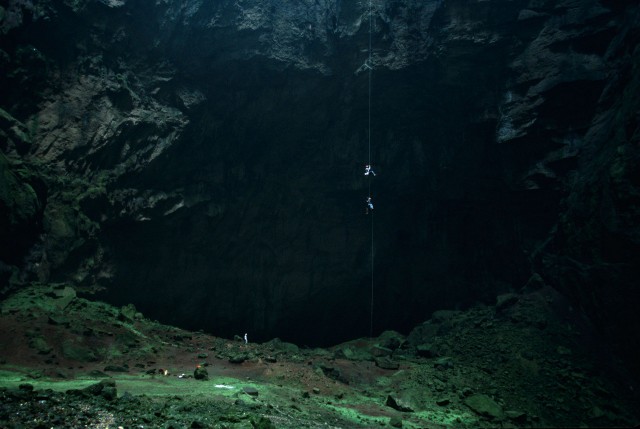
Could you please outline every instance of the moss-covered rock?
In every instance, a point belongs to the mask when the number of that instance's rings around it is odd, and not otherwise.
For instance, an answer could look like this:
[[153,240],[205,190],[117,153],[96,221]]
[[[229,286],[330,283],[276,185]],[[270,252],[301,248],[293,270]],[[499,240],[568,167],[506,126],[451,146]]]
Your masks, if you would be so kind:
[[251,424],[254,429],[275,429],[276,427],[268,418],[264,417],[261,417],[257,420],[251,420]]
[[498,403],[488,396],[483,394],[474,394],[465,399],[464,403],[475,412],[483,416],[493,419],[500,419],[504,417],[504,413],[502,407]]
[[194,371],[194,378],[198,380],[208,380],[209,378],[208,371],[202,366],[198,365]]
[[94,362],[98,360],[98,356],[96,354],[89,346],[85,345],[80,342],[71,340],[68,340],[62,343],[62,353],[65,358],[76,361],[81,362]]
[[27,126],[19,121],[6,111],[0,108],[0,150],[7,151],[14,150],[14,149],[20,153],[25,153],[30,146],[32,139]]
[[31,185],[21,180],[12,170],[8,159],[0,152],[0,203],[6,211],[3,215],[6,216],[9,225],[14,226],[32,218],[37,212],[39,205],[38,197]]
[[46,354],[50,353],[53,349],[42,336],[36,336],[31,339],[29,343],[29,346],[34,349],[40,354]]
[[23,179],[22,175],[17,173],[6,156],[0,152],[0,243],[13,243],[13,246],[4,245],[0,247],[0,259],[14,264],[20,263],[25,253],[35,240],[40,228],[42,214],[42,203],[39,198],[31,183]]

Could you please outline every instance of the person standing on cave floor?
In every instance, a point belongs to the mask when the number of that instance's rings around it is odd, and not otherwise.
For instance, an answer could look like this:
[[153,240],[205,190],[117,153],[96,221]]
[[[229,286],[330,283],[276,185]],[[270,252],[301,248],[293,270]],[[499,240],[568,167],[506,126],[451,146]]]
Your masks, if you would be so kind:
[[373,207],[372,198],[370,197],[368,197],[366,201],[367,205],[366,214],[370,213],[369,212],[369,211],[373,211],[374,205]]

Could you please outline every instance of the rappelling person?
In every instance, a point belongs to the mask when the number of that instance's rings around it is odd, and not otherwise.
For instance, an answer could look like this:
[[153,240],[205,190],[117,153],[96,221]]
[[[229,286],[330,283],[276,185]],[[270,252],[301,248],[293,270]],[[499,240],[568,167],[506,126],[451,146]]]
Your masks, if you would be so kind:
[[364,175],[367,176],[370,174],[374,175],[372,176],[376,176],[376,175],[371,166],[372,165],[367,164],[366,166],[365,164],[365,170]]
[[374,208],[371,197],[369,196],[366,201],[367,205],[366,214],[370,213],[369,212],[369,210],[373,211]]

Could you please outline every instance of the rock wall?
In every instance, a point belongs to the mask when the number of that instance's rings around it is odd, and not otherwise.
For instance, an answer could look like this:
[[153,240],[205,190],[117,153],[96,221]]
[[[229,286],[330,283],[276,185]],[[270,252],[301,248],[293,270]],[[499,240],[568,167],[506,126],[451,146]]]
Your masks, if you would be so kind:
[[363,64],[368,54],[369,21],[366,1],[187,1],[63,0],[37,2],[13,0],[1,11],[2,89],[4,170],[28,166],[22,183],[42,183],[23,223],[29,227],[5,226],[7,216],[17,217],[14,203],[0,206],[7,236],[23,241],[3,261],[4,282],[16,285],[33,279],[67,281],[117,303],[132,302],[144,312],[165,322],[227,335],[249,331],[256,340],[277,336],[308,344],[332,343],[369,332],[370,255],[374,256],[374,329],[407,329],[435,310],[492,301],[496,294],[523,287],[534,273],[570,296],[609,331],[624,339],[626,326],[637,326],[638,319],[618,306],[636,300],[630,281],[637,273],[637,122],[638,6],[632,1],[585,0],[449,1],[373,0],[372,158],[378,175],[374,180],[374,247],[364,202],[368,184],[362,173],[368,150],[368,80]]

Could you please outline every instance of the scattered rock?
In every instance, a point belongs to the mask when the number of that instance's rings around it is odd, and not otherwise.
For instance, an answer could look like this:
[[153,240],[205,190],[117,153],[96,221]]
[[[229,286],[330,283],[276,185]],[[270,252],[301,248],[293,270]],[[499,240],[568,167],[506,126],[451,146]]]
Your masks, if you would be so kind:
[[43,337],[39,336],[32,338],[29,342],[29,347],[30,347],[36,350],[38,354],[46,355],[46,354],[50,353],[53,349],[46,341]]
[[61,315],[56,314],[52,314],[48,316],[48,323],[52,325],[58,325],[67,327],[71,324],[70,323],[68,319]]
[[356,360],[356,358],[355,354],[350,347],[344,347],[335,351],[334,356],[335,359],[339,359]]
[[348,380],[342,373],[339,369],[325,364],[320,364],[319,368],[324,375],[337,381],[339,381],[345,384],[349,384]]
[[402,412],[412,412],[414,411],[410,406],[406,404],[402,401],[390,395],[388,395],[386,400],[385,405]]
[[497,296],[496,304],[496,311],[503,311],[512,306],[518,301],[518,295],[513,293],[508,293]]
[[191,340],[192,338],[192,336],[188,334],[184,333],[179,333],[174,335],[173,336],[173,340],[177,342],[182,342],[186,340]]
[[504,414],[501,406],[488,396],[483,394],[474,394],[465,399],[464,403],[475,412],[480,415],[493,419],[499,419],[503,418]]
[[236,364],[240,364],[247,360],[248,360],[249,356],[245,353],[238,353],[233,355],[227,360],[231,363]]
[[117,398],[117,390],[115,386],[107,385],[102,389],[101,396],[107,400],[111,401]]
[[598,419],[604,416],[605,416],[605,412],[599,407],[597,406],[593,406],[591,410],[589,412],[590,417],[595,418],[593,419]]
[[410,345],[415,347],[421,344],[430,343],[434,338],[437,334],[438,330],[438,326],[433,324],[429,321],[427,321],[413,329],[407,337],[407,343]]
[[128,322],[132,322],[135,320],[137,311],[134,305],[132,304],[128,304],[120,308],[119,312],[118,317],[119,320]]
[[276,350],[291,354],[299,353],[299,347],[292,343],[284,342],[278,338],[275,338],[264,344],[267,346],[269,346]]
[[98,358],[92,349],[88,347],[71,340],[63,341],[62,348],[62,353],[65,358],[81,362],[94,362],[98,360]]
[[544,18],[549,15],[528,9],[524,9],[522,10],[521,10],[518,16],[518,21],[524,21],[536,18]]
[[519,411],[512,410],[508,410],[504,412],[507,418],[508,417],[509,419],[519,423],[521,423],[525,422],[527,417],[526,413]]
[[392,370],[396,370],[399,369],[399,364],[386,357],[380,357],[374,359],[376,366],[382,369]]
[[556,350],[558,354],[564,356],[568,356],[572,354],[571,350],[569,348],[559,345]]
[[56,290],[55,293],[57,297],[55,303],[56,307],[60,310],[64,310],[76,297],[76,292],[71,286],[67,286],[60,290]]
[[70,394],[78,394],[88,396],[101,396],[108,400],[112,400],[117,398],[117,391],[115,382],[112,380],[103,380],[98,383],[89,386],[83,389],[79,390],[68,390],[67,393]]
[[86,387],[82,389],[80,389],[80,392],[90,395],[94,396],[100,394],[104,388],[104,384],[101,383],[103,382],[99,382]]
[[360,348],[347,346],[343,346],[334,351],[334,359],[345,359],[353,361],[370,361],[373,357],[370,351]]
[[59,370],[56,370],[53,376],[57,378],[65,379],[69,378],[69,376],[65,371],[61,370],[57,369]]
[[437,359],[434,363],[434,368],[442,370],[452,369],[454,366],[453,362],[451,357],[442,357]]
[[432,313],[432,315],[431,320],[436,323],[442,323],[448,321],[449,321],[457,315],[461,313],[460,311],[454,310],[438,310]]
[[268,418],[264,417],[259,417],[261,418],[257,421],[251,420],[251,424],[254,429],[276,429],[276,427]]
[[375,357],[389,356],[393,354],[393,350],[383,347],[379,345],[375,345],[375,346],[371,348],[371,355]]
[[441,398],[436,400],[436,404],[440,406],[444,406],[449,404],[450,402],[451,401],[447,398]]
[[130,369],[126,366],[108,365],[103,370],[103,371],[108,372],[128,372],[129,370]]
[[384,348],[389,349],[393,351],[401,347],[405,340],[403,336],[399,333],[395,331],[389,330],[383,332],[379,337],[380,341],[379,345]]
[[529,279],[525,285],[521,290],[523,292],[530,292],[541,289],[545,286],[545,283],[541,276],[537,273],[534,273]]
[[403,426],[403,422],[401,418],[397,416],[394,416],[390,418],[389,425],[396,428],[402,428]]
[[208,372],[203,366],[197,366],[195,370],[194,371],[194,378],[197,380],[207,380],[209,379]]
[[[229,415],[223,415],[219,417],[220,422],[237,423],[241,422],[241,420],[238,416],[231,414]],[[236,404],[237,405],[242,405],[244,401],[238,400],[237,399]]]
[[426,358],[432,358],[437,356],[437,353],[433,345],[429,344],[421,344],[416,347],[416,352],[418,356]]
[[256,397],[259,395],[259,391],[255,388],[250,386],[246,386],[242,389],[244,393],[250,396]]

